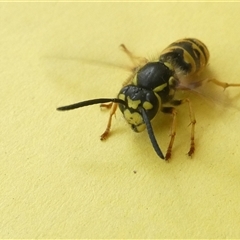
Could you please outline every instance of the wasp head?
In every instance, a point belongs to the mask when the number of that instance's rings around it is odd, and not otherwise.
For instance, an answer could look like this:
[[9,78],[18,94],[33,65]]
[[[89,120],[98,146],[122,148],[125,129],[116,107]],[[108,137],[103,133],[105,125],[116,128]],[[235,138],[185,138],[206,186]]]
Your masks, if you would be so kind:
[[158,111],[160,98],[151,90],[144,89],[134,85],[129,85],[124,87],[119,91],[118,98],[124,101],[127,104],[119,104],[119,107],[123,115],[126,120],[131,126],[131,127],[135,132],[139,132],[143,131],[146,127],[146,125],[142,115],[142,109],[144,109],[146,113],[149,120],[149,121],[154,118],[154,117]]

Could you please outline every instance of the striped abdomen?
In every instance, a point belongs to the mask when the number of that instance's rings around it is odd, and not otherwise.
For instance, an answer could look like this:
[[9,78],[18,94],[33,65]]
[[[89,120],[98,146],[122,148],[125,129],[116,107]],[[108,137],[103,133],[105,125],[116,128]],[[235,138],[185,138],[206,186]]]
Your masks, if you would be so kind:
[[185,38],[187,39],[182,39],[175,42],[170,45],[164,50],[162,52],[160,56],[160,61],[163,62],[173,68],[177,74],[186,75],[190,75],[199,73],[207,64],[209,59],[209,52],[205,44],[200,41],[200,40],[192,38]]

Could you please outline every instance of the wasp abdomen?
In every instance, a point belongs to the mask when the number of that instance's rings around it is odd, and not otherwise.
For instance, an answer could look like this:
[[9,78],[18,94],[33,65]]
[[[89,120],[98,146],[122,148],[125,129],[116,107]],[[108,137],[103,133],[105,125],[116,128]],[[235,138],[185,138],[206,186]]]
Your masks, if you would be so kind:
[[164,50],[162,52],[160,56],[160,61],[166,63],[170,64],[176,72],[177,74],[188,75],[196,74],[202,70],[207,65],[209,58],[209,52],[207,48],[204,43],[197,39],[191,38],[185,38],[187,39],[182,39],[175,42],[170,45]]

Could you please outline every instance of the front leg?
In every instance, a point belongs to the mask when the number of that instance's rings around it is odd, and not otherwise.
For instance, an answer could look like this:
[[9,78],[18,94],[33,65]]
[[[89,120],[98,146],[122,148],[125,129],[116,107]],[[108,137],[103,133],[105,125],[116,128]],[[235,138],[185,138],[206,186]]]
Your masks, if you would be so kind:
[[195,127],[196,121],[193,109],[192,110],[192,106],[190,101],[187,97],[186,99],[180,100],[172,100],[171,103],[172,104],[176,106],[181,104],[184,103],[188,103],[189,111],[190,120],[191,128],[190,146],[190,149],[188,153],[188,156],[192,157],[193,154],[195,150],[195,136],[194,138]]
[[173,107],[164,107],[160,110],[165,113],[168,113],[172,114],[173,119],[172,120],[171,130],[170,137],[171,137],[170,140],[167,151],[165,156],[165,160],[167,160],[171,158],[172,148],[175,138],[176,132],[176,118],[177,112],[175,108]]
[[106,129],[102,135],[101,135],[100,139],[103,140],[107,139],[108,136],[110,132],[111,126],[112,118],[116,111],[118,106],[118,103],[112,103],[111,107],[110,114],[108,122]]

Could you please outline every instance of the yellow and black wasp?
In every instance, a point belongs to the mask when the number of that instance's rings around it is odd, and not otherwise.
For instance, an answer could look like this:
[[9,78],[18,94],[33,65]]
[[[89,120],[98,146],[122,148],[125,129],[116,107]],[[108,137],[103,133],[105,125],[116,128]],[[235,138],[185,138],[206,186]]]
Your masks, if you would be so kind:
[[[80,102],[70,105],[57,108],[57,110],[64,111],[91,105],[95,104],[99,104],[103,107],[111,108],[110,115],[106,130],[101,136],[101,140],[106,139],[110,132],[112,117],[115,113],[118,106],[127,122],[135,132],[141,132],[146,128],[153,147],[159,157],[163,159],[168,160],[171,156],[172,148],[176,133],[176,111],[174,106],[184,103],[188,104],[191,123],[191,127],[190,148],[187,155],[192,156],[195,150],[194,135],[194,130],[196,122],[193,110],[189,99],[175,99],[174,97],[176,90],[183,89],[188,89],[188,86],[182,84],[181,79],[187,78],[192,88],[201,85],[202,81],[193,82],[194,76],[196,76],[204,69],[208,62],[209,58],[209,52],[205,44],[199,40],[194,38],[185,38],[172,43],[161,53],[159,59],[151,61],[145,58],[135,56],[122,44],[121,46],[124,52],[128,55],[135,65],[131,75],[123,85],[116,98],[99,98]],[[163,112],[172,114],[173,118],[171,128],[170,141],[165,156],[162,152],[157,142],[152,128],[151,121],[156,115],[159,110]],[[225,88],[232,86],[240,86],[240,84],[231,84],[220,82],[214,79],[207,80]]]

